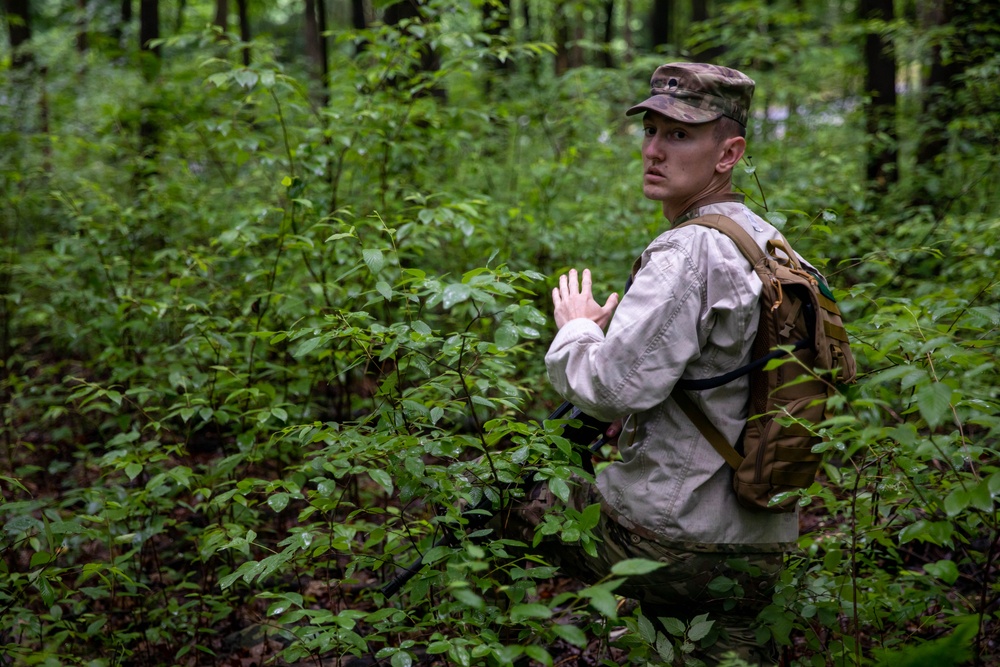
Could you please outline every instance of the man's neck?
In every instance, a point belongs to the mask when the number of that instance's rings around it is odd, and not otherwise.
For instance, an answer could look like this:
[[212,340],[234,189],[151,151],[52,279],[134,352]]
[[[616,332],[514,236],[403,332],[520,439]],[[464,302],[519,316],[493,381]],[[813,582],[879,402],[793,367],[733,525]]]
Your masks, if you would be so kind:
[[668,214],[666,203],[664,203],[664,213],[667,218],[671,222],[671,226],[675,226],[695,216],[698,210],[708,205],[720,203],[743,203],[745,198],[743,194],[729,191],[727,192],[716,192],[708,194],[685,206],[683,210],[672,217]]

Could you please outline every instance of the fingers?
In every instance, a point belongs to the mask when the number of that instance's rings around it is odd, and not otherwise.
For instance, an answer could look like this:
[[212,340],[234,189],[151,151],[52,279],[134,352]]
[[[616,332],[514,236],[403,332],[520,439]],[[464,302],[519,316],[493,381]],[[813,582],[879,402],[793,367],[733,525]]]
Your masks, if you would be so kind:
[[592,295],[592,278],[591,273],[589,269],[584,269],[582,276],[582,284],[580,292],[585,295]]

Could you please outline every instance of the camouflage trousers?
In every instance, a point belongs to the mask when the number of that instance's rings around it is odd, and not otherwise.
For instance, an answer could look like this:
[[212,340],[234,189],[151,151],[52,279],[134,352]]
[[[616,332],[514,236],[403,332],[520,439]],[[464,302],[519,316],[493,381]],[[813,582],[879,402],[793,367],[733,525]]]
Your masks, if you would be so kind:
[[[602,511],[600,522],[592,531],[599,540],[596,556],[588,554],[579,543],[568,544],[551,535],[531,550],[568,575],[587,583],[594,583],[610,575],[612,566],[621,560],[641,558],[666,564],[652,573],[630,577],[614,592],[639,602],[643,614],[661,630],[665,629],[659,618],[673,618],[685,623],[706,612],[714,623],[711,630],[692,655],[710,665],[718,664],[723,656],[734,654],[753,665],[775,665],[771,646],[758,644],[754,627],[757,615],[770,601],[770,595],[783,567],[783,554],[779,552],[747,552],[728,545],[690,545],[657,541],[640,528],[626,529],[607,511]],[[546,515],[567,505],[578,511],[602,501],[600,493],[590,484],[579,482],[573,485],[569,502],[564,504],[542,482],[531,486],[523,499],[514,502],[491,521],[491,526],[502,536],[532,545],[536,527],[542,523]]]

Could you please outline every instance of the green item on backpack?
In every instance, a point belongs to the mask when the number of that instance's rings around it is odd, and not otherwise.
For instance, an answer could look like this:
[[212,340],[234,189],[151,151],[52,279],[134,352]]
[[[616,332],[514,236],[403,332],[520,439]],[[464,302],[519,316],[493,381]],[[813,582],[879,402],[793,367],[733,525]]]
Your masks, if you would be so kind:
[[[810,427],[825,418],[827,400],[835,390],[835,383],[851,383],[856,378],[856,366],[839,310],[821,277],[804,268],[784,239],[768,241],[766,254],[743,228],[726,216],[708,214],[677,226],[700,225],[714,229],[732,239],[751,265],[763,284],[760,300],[760,318],[749,365],[716,378],[678,381],[671,396],[734,471],[733,485],[741,505],[750,509],[781,513],[795,511],[795,495],[773,501],[776,495],[812,485],[823,456],[812,449],[821,439]],[[750,386],[749,418],[742,434],[742,455],[714,426],[684,391],[716,388],[748,373]],[[795,358],[768,369],[768,361],[794,354]],[[791,423],[784,427],[778,420],[790,417]]]

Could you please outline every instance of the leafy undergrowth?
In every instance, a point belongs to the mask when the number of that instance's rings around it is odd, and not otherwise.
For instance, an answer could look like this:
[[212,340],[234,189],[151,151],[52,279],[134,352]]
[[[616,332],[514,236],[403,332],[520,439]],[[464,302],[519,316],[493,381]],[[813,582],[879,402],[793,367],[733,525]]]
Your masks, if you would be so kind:
[[[252,44],[253,64],[240,67],[242,45],[197,32],[167,40],[165,66],[155,82],[110,56],[71,73],[72,25],[45,35],[35,82],[3,74],[18,126],[0,134],[5,223],[0,268],[0,408],[3,416],[0,458],[0,643],[5,661],[19,665],[356,665],[659,664],[682,660],[713,639],[713,619],[667,620],[660,630],[614,595],[617,580],[650,564],[626,561],[610,580],[584,587],[473,525],[459,507],[501,503],[527,479],[544,480],[561,497],[582,462],[554,421],[541,357],[552,332],[546,297],[553,277],[586,256],[601,295],[617,289],[633,258],[664,223],[638,196],[634,133],[620,115],[659,57],[635,60],[628,71],[584,67],[555,78],[530,67],[546,45],[511,43],[470,29],[479,19],[466,3],[443,4],[414,30],[385,25],[342,37],[326,106],[265,38]],[[736,175],[803,254],[822,264],[837,290],[863,377],[832,400],[833,417],[812,427],[826,437],[823,478],[801,497],[802,536],[758,632],[794,665],[994,664],[998,658],[998,328],[997,259],[989,240],[1000,236],[996,202],[982,191],[997,163],[965,126],[948,178],[966,188],[935,212],[898,201],[866,202],[856,163],[860,119],[817,95],[842,89],[843,67],[858,50],[825,35],[801,70],[783,66],[759,77],[778,99],[798,99],[811,110],[788,120],[786,141],[755,140],[755,156]],[[596,514],[568,512],[545,523],[545,532],[587,545]],[[426,566],[390,600],[380,587],[420,554]],[[486,86],[484,68],[501,54],[526,67]],[[440,69],[420,69],[427,44],[440,48]],[[60,122],[44,131],[29,124],[40,107]],[[803,37],[775,28],[774,40]]]

